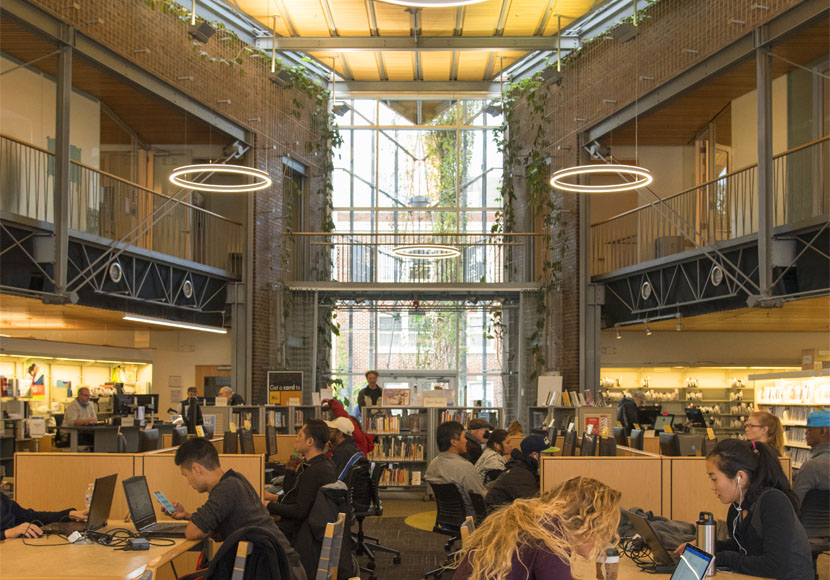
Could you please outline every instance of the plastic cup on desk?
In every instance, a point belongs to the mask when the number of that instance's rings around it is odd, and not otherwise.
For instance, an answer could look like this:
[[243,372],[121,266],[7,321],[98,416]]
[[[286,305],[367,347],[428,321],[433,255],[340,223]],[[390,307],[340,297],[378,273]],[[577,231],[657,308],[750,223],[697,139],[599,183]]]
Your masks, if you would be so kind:
[[85,494],[84,501],[86,509],[89,509],[91,504],[92,499],[95,486],[95,483],[89,483]]

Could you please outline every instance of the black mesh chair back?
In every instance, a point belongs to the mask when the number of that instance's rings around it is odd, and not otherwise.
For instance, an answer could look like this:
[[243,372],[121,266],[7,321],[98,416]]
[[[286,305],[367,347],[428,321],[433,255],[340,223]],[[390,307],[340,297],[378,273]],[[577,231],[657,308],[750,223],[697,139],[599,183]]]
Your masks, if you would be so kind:
[[223,454],[235,454],[239,452],[239,438],[236,432],[225,431],[223,441]]
[[202,426],[204,433],[204,437],[209,440],[213,438],[215,434],[215,427],[213,424],[209,425],[205,424],[206,425],[202,425]]
[[247,429],[243,429],[239,431],[239,438],[240,452],[243,454],[255,454],[254,443],[253,432]]
[[617,447],[617,443],[615,438],[610,437],[600,438],[599,445],[599,456],[616,456]]
[[369,461],[365,458],[360,458],[350,468],[346,477],[346,484],[348,488],[349,508],[352,516],[357,523],[357,532],[352,534],[354,541],[354,554],[358,556],[364,555],[368,557],[368,564],[360,566],[362,571],[369,572],[370,578],[374,578],[376,552],[388,553],[393,555],[393,563],[400,564],[400,551],[380,544],[380,539],[365,535],[363,523],[366,517],[382,516],[383,510],[381,501],[379,497],[379,483],[387,464],[383,463],[376,463],[373,471]]
[[562,452],[562,456],[574,456],[576,449],[576,442],[577,436],[576,431],[572,430],[565,434]]
[[490,469],[485,472],[483,480],[484,486],[496,480],[505,470],[499,469]]
[[441,484],[429,482],[431,488],[436,499],[437,509],[436,519],[433,531],[439,533],[452,536],[460,537],[460,527],[466,517],[466,510],[463,498],[460,491],[456,485],[451,483]]
[[266,426],[265,431],[266,455],[266,460],[273,455],[277,454],[277,445],[276,428],[272,426]]
[[487,508],[483,496],[477,493],[469,492],[468,495],[476,513],[475,518],[475,525],[478,527],[487,515]]
[[183,426],[172,429],[172,446],[176,447],[182,444],[187,438],[187,428]]
[[139,451],[142,452],[152,451],[161,448],[161,443],[160,430],[153,428],[155,429],[144,429],[139,431]]
[[632,429],[629,438],[630,443],[629,446],[634,449],[643,451],[643,438],[644,432],[640,429]]
[[[369,461],[365,459],[360,459],[353,464],[348,473],[347,480],[347,486],[349,490],[349,497],[352,513],[356,517],[364,517],[376,515],[372,510],[374,493],[373,488],[374,485]],[[382,468],[386,464],[378,464]]]
[[812,489],[806,493],[801,506],[801,522],[809,538],[830,538],[830,490],[826,490]]
[[596,456],[597,436],[593,434],[584,433],[583,435],[580,456]]
[[681,457],[679,439],[677,433],[663,433],[665,432],[659,434],[660,455],[676,457]]
[[629,446],[625,428],[621,426],[613,426],[613,433],[616,444],[620,446]]

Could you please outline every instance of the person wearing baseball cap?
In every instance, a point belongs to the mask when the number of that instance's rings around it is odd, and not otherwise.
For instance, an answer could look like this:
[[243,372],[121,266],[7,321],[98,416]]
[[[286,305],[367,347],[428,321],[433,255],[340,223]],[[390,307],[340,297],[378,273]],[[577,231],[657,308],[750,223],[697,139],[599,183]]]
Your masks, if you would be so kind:
[[793,490],[802,504],[807,493],[814,489],[825,491],[830,490],[830,410],[820,410],[809,413],[806,426],[806,442],[811,448],[811,458],[802,465],[793,485]]
[[493,483],[485,499],[489,511],[499,506],[513,503],[517,498],[531,498],[538,494],[540,489],[539,476],[539,455],[550,447],[549,441],[543,435],[530,435],[522,440],[519,449],[513,449],[510,460],[506,465],[506,470]]
[[487,420],[476,418],[470,421],[465,432],[466,442],[467,446],[466,453],[461,455],[466,459],[475,465],[483,452],[482,445],[486,443],[490,433],[494,428]]
[[354,432],[354,425],[351,420],[345,417],[338,417],[331,421],[325,421],[329,428],[330,435],[329,442],[331,450],[331,458],[339,475],[338,479],[342,480],[347,472],[353,457],[363,457],[362,453],[357,447],[352,436]]

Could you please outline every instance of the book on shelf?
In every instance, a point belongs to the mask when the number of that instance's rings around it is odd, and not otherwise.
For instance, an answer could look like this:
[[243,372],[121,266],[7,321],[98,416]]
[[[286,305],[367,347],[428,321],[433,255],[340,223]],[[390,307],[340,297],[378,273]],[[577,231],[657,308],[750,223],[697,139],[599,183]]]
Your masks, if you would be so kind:
[[[407,486],[411,485],[411,479],[412,473],[410,469],[406,468],[386,468],[381,476],[379,483],[379,487],[392,487]],[[418,472],[418,477],[420,480],[420,472]]]
[[400,417],[383,415],[373,415],[366,418],[364,424],[366,431],[373,433],[400,433]]
[[409,438],[403,438],[391,436],[381,436],[376,439],[374,449],[366,456],[370,461],[424,461],[424,450],[425,446],[423,442],[416,439],[414,441]]

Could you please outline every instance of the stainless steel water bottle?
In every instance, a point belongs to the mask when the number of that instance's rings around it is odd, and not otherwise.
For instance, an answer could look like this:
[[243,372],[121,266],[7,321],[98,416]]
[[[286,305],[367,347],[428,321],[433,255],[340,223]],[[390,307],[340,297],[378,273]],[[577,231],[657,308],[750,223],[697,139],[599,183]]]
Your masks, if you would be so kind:
[[706,572],[706,576],[714,576],[716,573],[716,565],[714,557],[715,552],[716,530],[715,520],[713,514],[709,512],[700,512],[699,518],[696,523],[697,529],[697,547],[714,556]]

